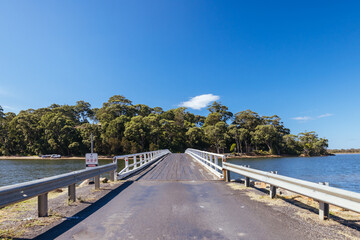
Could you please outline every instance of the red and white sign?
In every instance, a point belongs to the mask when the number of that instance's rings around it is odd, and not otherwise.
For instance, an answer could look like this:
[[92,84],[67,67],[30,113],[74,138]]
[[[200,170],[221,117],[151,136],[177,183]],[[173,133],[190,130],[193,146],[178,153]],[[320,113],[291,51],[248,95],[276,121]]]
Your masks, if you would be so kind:
[[97,167],[98,165],[98,154],[96,153],[87,153],[86,156],[86,167]]

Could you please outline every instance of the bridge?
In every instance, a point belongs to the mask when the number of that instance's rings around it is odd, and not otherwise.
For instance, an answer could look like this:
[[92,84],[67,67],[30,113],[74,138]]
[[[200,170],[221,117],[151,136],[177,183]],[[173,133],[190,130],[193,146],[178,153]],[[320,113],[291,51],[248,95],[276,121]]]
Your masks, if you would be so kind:
[[[60,185],[69,185],[69,198],[76,200],[76,192],[74,182],[91,177],[96,177],[105,172],[110,172],[122,182],[111,199],[85,218],[78,221],[72,226],[65,229],[57,228],[40,235],[37,239],[195,239],[319,239],[324,237],[319,231],[299,228],[299,220],[295,218],[290,218],[284,214],[274,213],[268,205],[261,204],[252,200],[245,195],[228,187],[226,181],[230,181],[230,171],[238,172],[245,176],[244,182],[246,186],[250,186],[250,178],[270,183],[270,197],[275,197],[277,187],[291,188],[296,192],[306,195],[311,195],[310,191],[316,191],[316,198],[320,203],[319,218],[324,219],[329,216],[329,204],[334,204],[359,212],[360,208],[360,194],[352,193],[347,197],[348,191],[332,188],[328,186],[297,180],[292,180],[274,173],[267,173],[252,169],[247,166],[236,166],[226,162],[224,155],[216,154],[192,149],[188,149],[185,153],[171,153],[165,150],[114,157],[114,163],[103,166],[97,168],[97,173],[92,170],[84,170],[46,180],[38,180],[23,184],[0,188],[0,206],[38,195],[39,205],[39,216],[47,216],[47,196],[45,192]],[[116,172],[116,161],[125,161],[125,168]],[[44,189],[44,181],[50,187],[41,192],[36,186],[41,183]],[[94,187],[99,188],[99,180]]]

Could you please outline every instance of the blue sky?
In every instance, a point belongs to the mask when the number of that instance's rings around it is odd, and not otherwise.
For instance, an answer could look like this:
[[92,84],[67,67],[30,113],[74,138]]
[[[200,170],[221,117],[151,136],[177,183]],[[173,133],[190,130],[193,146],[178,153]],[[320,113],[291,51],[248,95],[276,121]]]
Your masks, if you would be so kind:
[[[77,100],[89,101],[93,107],[99,107],[113,95],[120,94],[132,100],[135,104],[143,103],[153,107],[158,106],[168,109],[177,107],[192,98],[205,95],[194,99],[205,101],[217,98],[234,113],[250,108],[262,115],[279,115],[294,134],[304,131],[316,131],[320,137],[328,137],[330,148],[360,148],[360,142],[360,5],[358,1],[212,1],[185,0],[180,1],[0,1],[0,105],[7,111],[17,112],[22,109],[45,107],[53,103],[74,105]],[[195,114],[208,114],[198,103],[186,103],[198,109],[188,109]]]

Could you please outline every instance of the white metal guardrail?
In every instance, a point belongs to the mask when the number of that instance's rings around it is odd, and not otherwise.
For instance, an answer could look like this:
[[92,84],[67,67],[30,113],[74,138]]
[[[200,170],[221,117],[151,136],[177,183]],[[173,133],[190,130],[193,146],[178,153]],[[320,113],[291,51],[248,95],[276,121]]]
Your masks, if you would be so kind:
[[230,181],[229,175],[229,171],[234,172],[246,177],[245,184],[249,187],[249,178],[261,181],[271,185],[270,189],[276,193],[276,186],[314,199],[315,200],[319,201],[319,215],[320,219],[328,218],[329,214],[329,204],[360,213],[360,193],[353,192],[325,185],[284,176],[278,175],[274,173],[267,172],[233,164],[227,162],[223,162],[223,169],[226,170],[226,181]]
[[122,179],[128,176],[137,171],[138,171],[147,166],[153,162],[170,153],[172,153],[167,149],[163,150],[160,150],[148,152],[139,153],[127,155],[116,156],[115,155],[114,160],[124,159],[125,161],[125,168],[121,170],[118,174],[118,179]]
[[91,178],[95,177],[95,187],[96,189],[100,187],[100,183],[99,178],[100,174],[110,172],[111,180],[114,180],[117,167],[117,162],[113,162],[113,163],[97,167],[72,172],[54,176],[36,180],[2,187],[0,187],[0,207],[2,207],[18,202],[22,201],[38,196],[38,213],[39,217],[43,217],[48,215],[48,192],[68,185],[69,193],[69,200],[76,201],[75,193],[76,183]]
[[[222,168],[222,164],[225,160],[225,155],[208,152],[189,148],[184,151],[195,159],[213,174],[220,178],[223,178]],[[220,164],[219,159],[221,159],[221,163]]]

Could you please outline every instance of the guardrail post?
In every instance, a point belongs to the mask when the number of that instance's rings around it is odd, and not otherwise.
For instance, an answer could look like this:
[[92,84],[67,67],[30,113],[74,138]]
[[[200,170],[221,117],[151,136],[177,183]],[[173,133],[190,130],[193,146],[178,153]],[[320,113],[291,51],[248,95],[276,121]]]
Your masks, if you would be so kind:
[[[276,186],[270,185],[270,187],[269,194],[271,199],[275,198],[276,196],[276,190],[277,190]],[[277,171],[271,171],[271,173],[276,174],[277,174]]]
[[[245,177],[245,187],[250,187],[250,178],[246,176]],[[251,167],[248,165],[244,165],[244,167],[249,167],[247,168]]]
[[137,168],[137,156],[134,156],[134,169]]
[[[114,182],[117,178],[117,168],[115,170],[110,172],[110,181]],[[113,161],[113,163],[115,163],[117,167],[117,160],[116,156]]]
[[[322,220],[329,219],[329,204],[321,201],[319,201],[319,219]],[[327,182],[319,182],[319,184],[329,186],[329,183]]]
[[245,177],[245,187],[250,187],[250,178],[249,177]]
[[230,182],[230,171],[229,170],[225,170],[225,174],[224,177],[226,182]]
[[74,202],[76,201],[76,187],[75,183],[68,186],[68,200]]
[[41,217],[47,217],[48,215],[48,193],[45,193],[38,196],[38,216]]
[[140,166],[144,165],[143,164],[142,160],[143,162],[143,158],[141,154],[139,157],[140,157]]
[[96,190],[100,189],[100,175],[98,175],[94,177],[95,188]]

